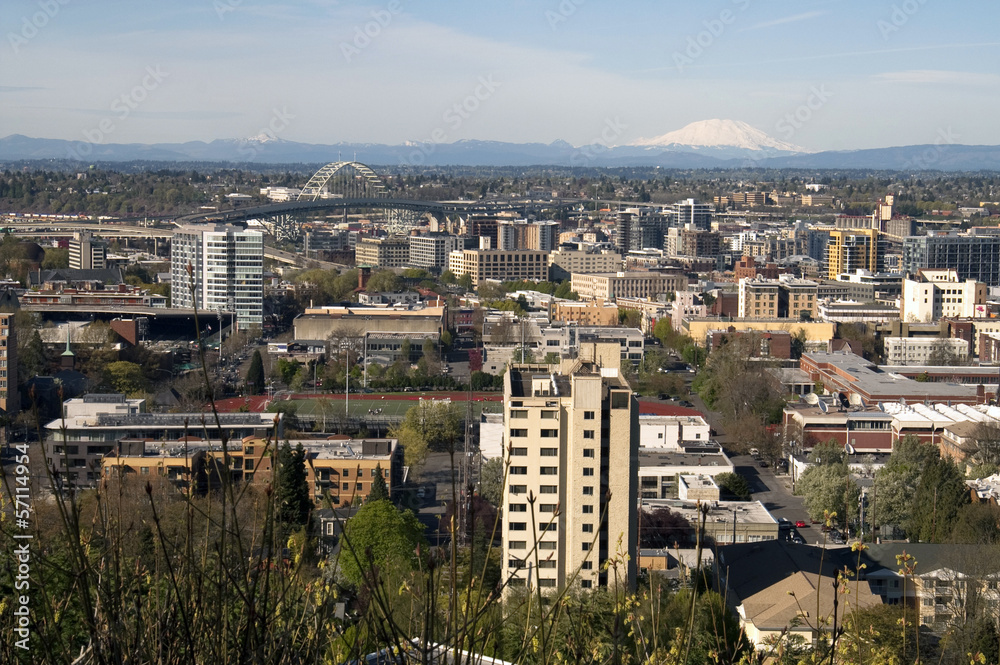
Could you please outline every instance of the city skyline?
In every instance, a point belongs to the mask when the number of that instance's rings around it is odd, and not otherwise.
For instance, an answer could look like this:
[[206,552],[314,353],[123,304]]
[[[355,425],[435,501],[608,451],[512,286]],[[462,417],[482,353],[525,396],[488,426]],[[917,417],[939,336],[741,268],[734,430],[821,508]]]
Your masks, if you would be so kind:
[[677,130],[689,123],[718,117],[743,121],[777,139],[811,150],[841,150],[934,143],[946,136],[956,144],[1000,144],[1000,130],[987,117],[1000,94],[1000,76],[989,69],[1000,45],[989,31],[998,9],[977,4],[975,13],[920,0],[868,4],[859,1],[771,2],[732,0],[678,7],[638,1],[607,7],[579,0],[465,8],[457,3],[361,2],[256,3],[249,0],[184,0],[168,5],[107,1],[96,8],[63,0],[16,1],[9,9],[0,57],[6,75],[0,89],[0,108],[6,120],[3,133],[103,143],[206,141],[264,135],[308,143],[446,143],[468,139],[525,142],[622,145]]

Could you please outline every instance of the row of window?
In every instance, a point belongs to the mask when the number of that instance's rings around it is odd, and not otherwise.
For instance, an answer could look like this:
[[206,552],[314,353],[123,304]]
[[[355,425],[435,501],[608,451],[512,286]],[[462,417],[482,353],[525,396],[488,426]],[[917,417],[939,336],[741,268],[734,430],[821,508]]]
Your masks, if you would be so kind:
[[[554,494],[558,493],[558,486],[554,485],[539,485],[539,494]],[[527,491],[527,485],[513,484],[510,487],[510,494],[515,495],[525,494]],[[594,486],[584,486],[581,493],[585,496],[594,496]]]

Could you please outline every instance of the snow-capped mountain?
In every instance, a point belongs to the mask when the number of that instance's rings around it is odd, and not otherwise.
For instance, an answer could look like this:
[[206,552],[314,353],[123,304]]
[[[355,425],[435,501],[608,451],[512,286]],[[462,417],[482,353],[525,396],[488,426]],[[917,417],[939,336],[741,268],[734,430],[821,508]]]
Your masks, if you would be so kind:
[[628,145],[649,148],[686,149],[696,151],[749,151],[770,156],[785,153],[803,153],[810,152],[802,147],[773,138],[762,131],[742,121],[723,119],[712,119],[691,123],[680,129],[652,138],[641,138]]

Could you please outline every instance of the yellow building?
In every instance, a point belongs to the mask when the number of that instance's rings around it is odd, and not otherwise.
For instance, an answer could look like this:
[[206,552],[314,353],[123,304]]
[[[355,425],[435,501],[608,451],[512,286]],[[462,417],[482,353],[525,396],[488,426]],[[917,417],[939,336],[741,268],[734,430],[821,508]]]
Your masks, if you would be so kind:
[[618,324],[618,307],[612,304],[607,304],[602,300],[575,302],[556,302],[553,307],[551,317],[553,321],[574,322],[586,326],[614,326]]
[[848,273],[853,274],[858,270],[867,270],[873,273],[879,272],[878,259],[878,230],[870,228],[860,228],[850,229],[836,228],[829,231],[830,235],[827,248],[827,271],[828,279],[836,280],[840,274]]
[[518,280],[547,281],[549,276],[548,251],[532,250],[500,250],[467,249],[452,251],[449,256],[449,270],[458,277],[469,275],[475,288],[485,280],[510,281]]
[[[395,439],[338,439],[290,441],[292,449],[301,443],[306,453],[306,472],[311,498],[319,505],[326,489],[334,506],[346,505],[365,500],[369,494],[378,468],[390,492],[403,482],[403,449]],[[206,469],[211,476],[213,465],[222,465],[223,453],[220,441],[205,441],[191,437],[185,449],[184,442],[171,442],[168,446],[137,440],[121,440],[117,450],[104,456],[101,463],[103,476],[134,474],[163,476],[185,487],[197,482],[191,470]],[[229,451],[231,476],[238,482],[271,483],[277,443],[264,438],[249,436],[238,443],[234,441]],[[219,483],[217,466],[215,477],[205,480],[211,484]]]
[[733,319],[714,317],[701,318],[685,319],[683,327],[684,332],[690,336],[698,346],[705,346],[708,333],[719,328],[732,329],[737,332],[750,330],[759,331],[785,330],[794,335],[801,329],[806,335],[806,343],[825,343],[834,337],[836,324],[831,322],[803,321],[796,318],[748,319]]

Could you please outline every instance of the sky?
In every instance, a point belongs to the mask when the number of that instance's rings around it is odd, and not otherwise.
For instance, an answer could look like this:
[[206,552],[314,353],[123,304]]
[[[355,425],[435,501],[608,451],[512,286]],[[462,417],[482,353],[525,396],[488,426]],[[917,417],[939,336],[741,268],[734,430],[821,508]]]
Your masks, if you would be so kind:
[[411,141],[449,142],[467,139],[524,142],[619,145],[676,130],[691,122],[715,118],[742,120],[774,137],[811,150],[842,150],[931,143],[1000,144],[1000,124],[994,120],[1000,104],[1000,3],[930,0],[715,0],[687,2],[656,0],[297,0],[4,0],[0,49],[0,134],[113,143],[185,142],[267,135],[284,140],[326,144],[345,142],[395,144]]

